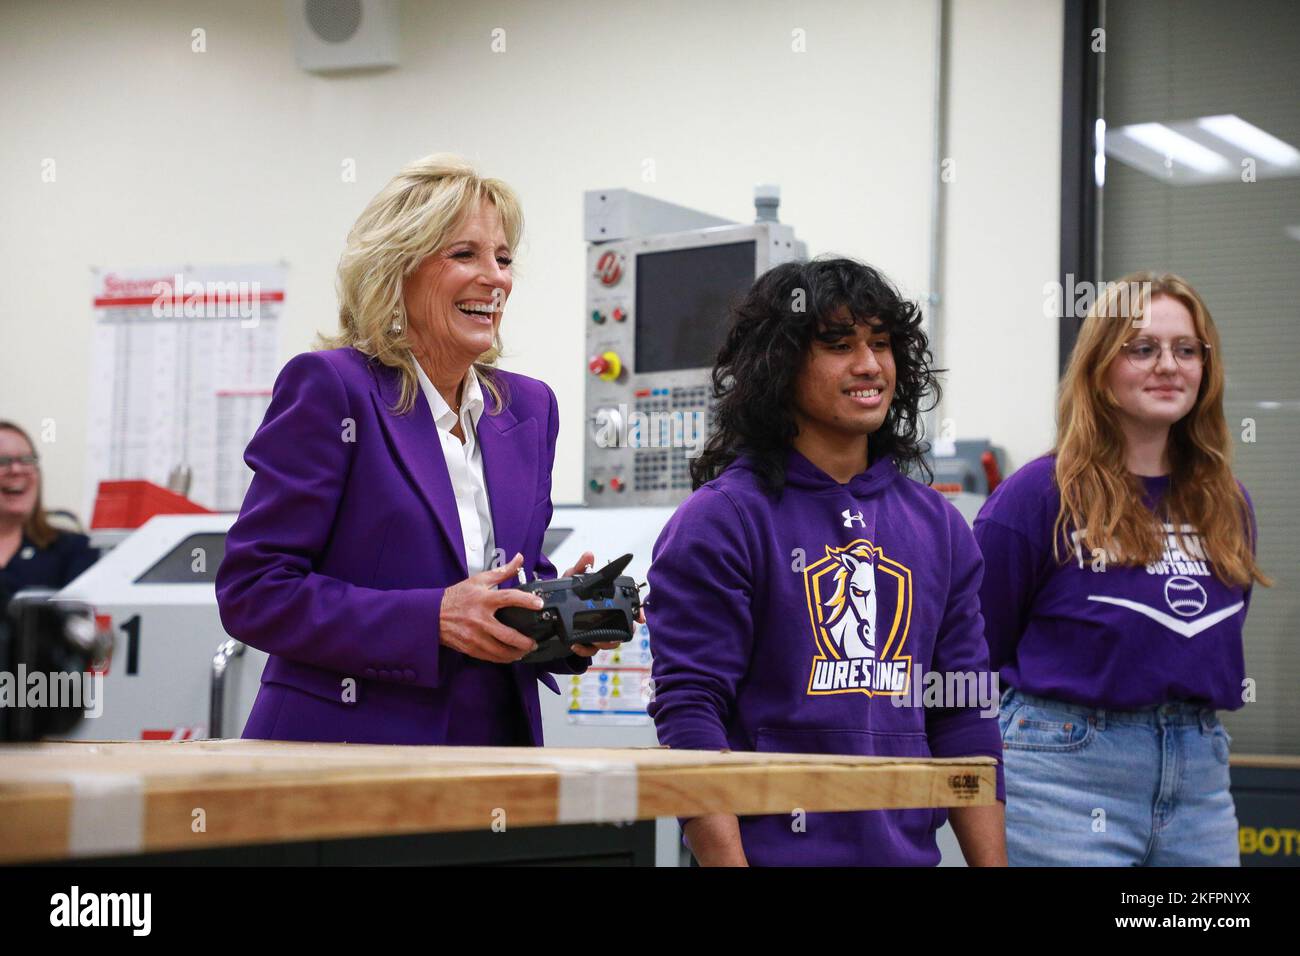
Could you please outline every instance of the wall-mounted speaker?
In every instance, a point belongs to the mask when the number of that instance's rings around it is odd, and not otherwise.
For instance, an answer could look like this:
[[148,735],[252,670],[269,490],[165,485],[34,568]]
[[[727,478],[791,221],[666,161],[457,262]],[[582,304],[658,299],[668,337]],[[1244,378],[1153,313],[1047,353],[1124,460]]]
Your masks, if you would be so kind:
[[398,0],[286,0],[286,6],[294,38],[296,58],[300,67],[309,72],[330,73],[398,66],[399,18]]

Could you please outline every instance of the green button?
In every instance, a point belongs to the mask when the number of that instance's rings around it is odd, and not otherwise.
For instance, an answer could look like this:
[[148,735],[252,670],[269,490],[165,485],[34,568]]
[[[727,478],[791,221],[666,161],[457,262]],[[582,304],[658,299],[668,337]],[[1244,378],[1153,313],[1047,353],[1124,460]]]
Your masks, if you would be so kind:
[[605,316],[598,310],[592,310],[592,321],[598,324],[603,324],[606,320]]

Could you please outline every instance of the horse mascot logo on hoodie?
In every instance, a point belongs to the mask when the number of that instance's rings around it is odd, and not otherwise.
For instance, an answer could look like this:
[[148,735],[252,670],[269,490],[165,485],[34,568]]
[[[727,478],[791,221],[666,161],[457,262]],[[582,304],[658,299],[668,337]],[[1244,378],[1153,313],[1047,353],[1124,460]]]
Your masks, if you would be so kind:
[[860,546],[833,556],[839,566],[835,572],[835,591],[824,605],[830,613],[824,624],[825,632],[834,643],[842,659],[864,658],[873,660],[876,656],[876,595],[875,566],[869,549]]

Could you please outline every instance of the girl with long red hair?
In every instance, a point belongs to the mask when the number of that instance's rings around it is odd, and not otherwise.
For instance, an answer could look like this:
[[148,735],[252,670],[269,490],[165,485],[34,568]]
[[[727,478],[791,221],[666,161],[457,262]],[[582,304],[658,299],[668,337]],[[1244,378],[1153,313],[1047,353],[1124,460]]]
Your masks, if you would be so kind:
[[987,565],[980,597],[992,662],[1005,687],[1000,714],[1006,780],[1008,857],[1011,865],[1238,865],[1237,827],[1228,774],[1229,737],[1215,712],[1243,706],[1245,678],[1242,633],[1253,583],[1269,584],[1255,560],[1256,525],[1251,500],[1231,472],[1231,443],[1223,409],[1224,373],[1219,334],[1201,296],[1179,276],[1136,272],[1106,287],[1085,320],[1060,388],[1056,450],[1024,466],[1000,486],[981,510],[974,529]]

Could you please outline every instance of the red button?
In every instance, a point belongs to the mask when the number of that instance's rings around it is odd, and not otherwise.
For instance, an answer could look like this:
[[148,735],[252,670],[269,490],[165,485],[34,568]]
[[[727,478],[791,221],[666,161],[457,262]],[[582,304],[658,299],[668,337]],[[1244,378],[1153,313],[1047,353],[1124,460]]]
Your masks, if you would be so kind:
[[625,320],[627,316],[626,312],[620,308],[616,308],[613,313],[613,317],[616,321],[621,322]]
[[625,486],[624,482],[619,478],[610,478],[609,485],[611,489],[617,492],[622,492]]
[[589,361],[588,367],[591,372],[596,375],[604,374],[609,368],[609,364],[607,360],[602,357],[598,356]]

